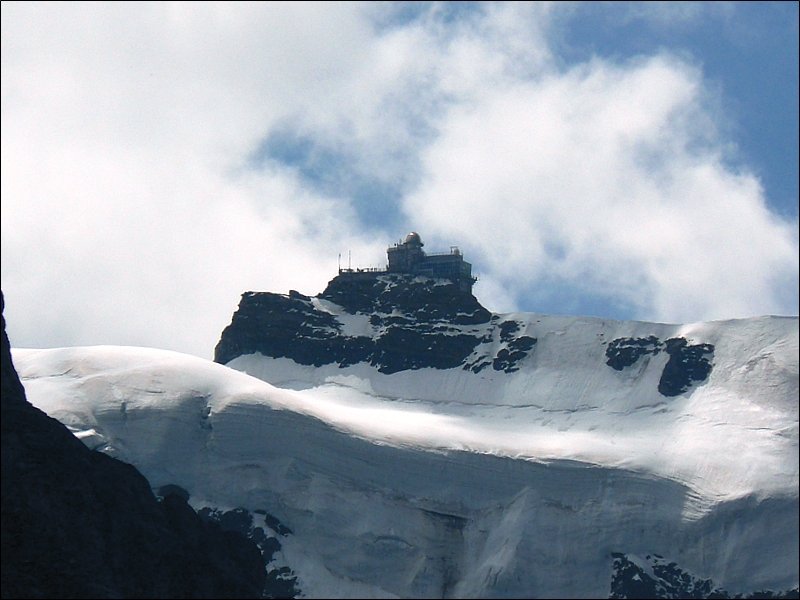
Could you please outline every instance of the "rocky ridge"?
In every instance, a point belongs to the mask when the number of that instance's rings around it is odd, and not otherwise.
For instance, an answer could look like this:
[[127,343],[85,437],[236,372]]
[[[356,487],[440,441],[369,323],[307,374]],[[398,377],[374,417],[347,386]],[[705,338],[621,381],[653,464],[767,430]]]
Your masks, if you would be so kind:
[[[366,272],[341,274],[330,281],[323,292],[312,298],[292,290],[288,295],[266,292],[247,292],[243,294],[238,308],[215,349],[215,361],[224,365],[239,356],[258,353],[270,358],[288,358],[299,364],[313,366],[336,364],[341,368],[360,363],[369,364],[383,374],[426,368],[445,369],[459,368],[476,373],[488,368],[505,373],[517,372],[521,362],[536,351],[537,338],[525,333],[524,323],[510,317],[491,313],[481,305],[472,293],[461,290],[454,282],[404,274],[374,274]],[[705,381],[713,368],[714,344],[692,344],[680,336],[663,340],[653,335],[645,338],[620,337],[606,342],[606,365],[619,372],[662,352],[669,356],[658,385],[659,394],[666,397],[681,395],[694,385]]]

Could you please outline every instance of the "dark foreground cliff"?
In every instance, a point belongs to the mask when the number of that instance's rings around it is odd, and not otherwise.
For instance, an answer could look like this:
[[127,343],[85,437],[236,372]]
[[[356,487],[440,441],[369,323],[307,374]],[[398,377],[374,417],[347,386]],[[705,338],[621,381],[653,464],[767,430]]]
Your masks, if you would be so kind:
[[2,598],[260,598],[265,580],[264,562],[257,547],[243,537],[202,520],[179,494],[170,494],[158,501],[145,478],[132,466],[85,447],[65,427],[30,404],[13,365],[3,317],[2,358]]

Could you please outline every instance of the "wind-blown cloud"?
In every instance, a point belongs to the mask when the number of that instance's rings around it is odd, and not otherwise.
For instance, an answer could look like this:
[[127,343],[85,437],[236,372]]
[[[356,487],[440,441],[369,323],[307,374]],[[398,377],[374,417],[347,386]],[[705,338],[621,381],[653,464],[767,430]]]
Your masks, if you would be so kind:
[[725,162],[724,143],[716,138],[712,116],[704,105],[701,76],[694,68],[669,56],[658,56],[623,66],[598,61],[532,82],[515,81],[500,89],[487,90],[469,106],[452,110],[440,135],[423,153],[427,179],[407,200],[407,210],[440,237],[472,240],[491,277],[520,296],[537,294],[538,281],[570,281],[584,294],[606,296],[632,308],[635,317],[678,322],[785,312],[791,308],[798,268],[796,223],[782,222],[769,212],[759,182],[749,173],[736,173]]
[[559,4],[333,4],[4,4],[2,19],[2,276],[12,343],[38,347],[103,343],[148,345],[209,356],[243,290],[318,292],[335,273],[336,254],[350,250],[358,265],[382,264],[386,245],[412,227],[421,231],[431,249],[458,242],[483,276],[475,292],[492,308],[563,306],[563,312],[582,311],[596,298],[622,315],[659,320],[687,320],[792,312],[797,302],[797,225],[770,214],[757,178],[727,164],[728,141],[714,127],[721,120],[699,67],[666,51],[617,63],[599,59],[565,66],[556,51]]
[[316,291],[335,274],[337,252],[351,247],[358,255],[376,255],[385,244],[356,230],[356,217],[346,198],[310,192],[292,169],[270,164],[258,173],[241,168],[260,137],[292,109],[326,94],[322,57],[341,66],[358,59],[360,28],[367,23],[348,6],[326,15],[309,7],[198,5],[148,5],[15,5],[3,10],[3,220],[3,287],[8,300],[9,328],[16,345],[50,346],[105,343],[147,345],[177,349],[209,357],[242,292],[251,289]]

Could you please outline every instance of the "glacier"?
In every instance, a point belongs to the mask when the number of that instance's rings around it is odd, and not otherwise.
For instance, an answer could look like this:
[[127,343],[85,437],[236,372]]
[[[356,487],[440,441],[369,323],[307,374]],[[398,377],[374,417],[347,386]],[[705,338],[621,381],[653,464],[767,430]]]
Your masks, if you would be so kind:
[[[290,567],[305,597],[608,597],[620,568],[642,567],[631,579],[668,561],[732,594],[789,590],[798,586],[798,318],[768,317],[676,325],[516,313],[433,326],[437,336],[473,336],[478,341],[459,366],[388,369],[369,360],[329,362],[243,352],[221,364],[164,350],[111,346],[11,351],[30,402],[69,427],[86,445],[136,465],[155,488],[173,483],[188,491],[193,507],[242,508],[286,527],[274,563]],[[319,319],[327,340],[341,335],[375,339],[403,312],[386,312],[378,320],[324,298],[293,298],[326,318]],[[662,385],[671,359],[683,348],[694,349],[689,378],[674,387]],[[508,351],[514,339],[534,339],[525,352]]]

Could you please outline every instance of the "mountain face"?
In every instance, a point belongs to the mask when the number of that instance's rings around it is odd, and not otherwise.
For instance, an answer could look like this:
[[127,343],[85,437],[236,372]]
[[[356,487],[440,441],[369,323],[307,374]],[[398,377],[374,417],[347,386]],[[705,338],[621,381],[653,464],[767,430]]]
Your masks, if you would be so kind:
[[15,351],[14,358],[32,402],[64,423],[89,446],[133,463],[156,485],[180,485],[196,510],[241,527],[269,550],[271,572],[285,593],[316,597],[732,597],[736,595],[797,597],[798,575],[798,318],[771,317],[676,325],[517,313],[491,315],[473,296],[446,281],[396,273],[351,273],[335,278],[321,295],[246,293],[216,349],[215,363],[164,351],[110,347]]
[[2,598],[226,598],[261,597],[265,576],[264,565],[258,549],[240,535],[227,532],[208,520],[202,520],[179,495],[166,493],[159,503],[146,480],[134,467],[99,452],[90,451],[60,423],[29,404],[12,362],[3,318],[2,362]]

